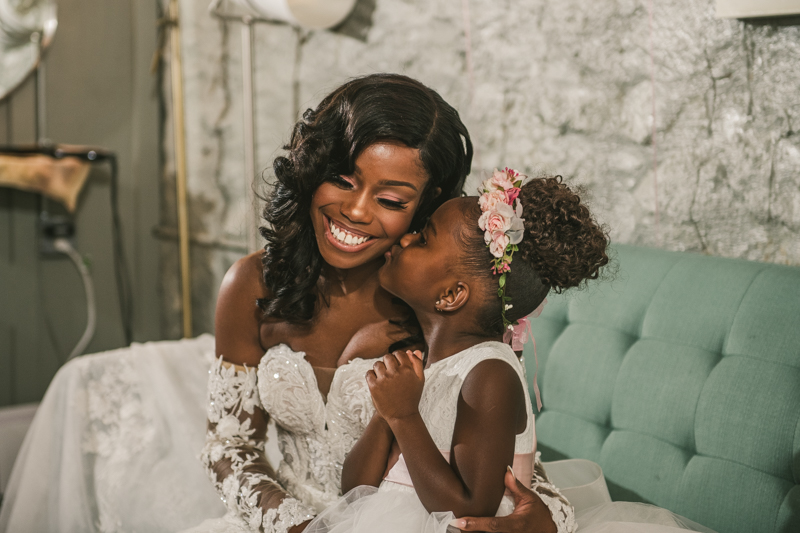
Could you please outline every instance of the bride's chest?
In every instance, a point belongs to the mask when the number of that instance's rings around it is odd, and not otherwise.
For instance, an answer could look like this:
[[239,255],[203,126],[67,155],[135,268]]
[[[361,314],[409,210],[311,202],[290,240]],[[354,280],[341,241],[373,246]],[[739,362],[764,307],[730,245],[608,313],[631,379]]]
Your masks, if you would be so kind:
[[258,366],[258,387],[262,405],[279,426],[289,432],[316,438],[333,437],[345,435],[356,436],[362,432],[374,411],[365,377],[374,362],[357,359],[336,369],[325,401],[320,391],[314,371],[302,352],[296,352],[282,344],[269,349]]

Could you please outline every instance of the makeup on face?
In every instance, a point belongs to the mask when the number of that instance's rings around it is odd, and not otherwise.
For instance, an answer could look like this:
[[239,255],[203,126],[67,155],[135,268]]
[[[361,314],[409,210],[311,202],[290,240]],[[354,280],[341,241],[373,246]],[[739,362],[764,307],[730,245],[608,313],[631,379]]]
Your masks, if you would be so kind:
[[335,268],[346,269],[358,267],[379,258],[407,232],[429,179],[420,162],[418,150],[399,144],[386,142],[370,145],[357,157],[353,174],[344,176],[332,176],[319,186],[312,199],[311,216],[319,249],[325,261]]

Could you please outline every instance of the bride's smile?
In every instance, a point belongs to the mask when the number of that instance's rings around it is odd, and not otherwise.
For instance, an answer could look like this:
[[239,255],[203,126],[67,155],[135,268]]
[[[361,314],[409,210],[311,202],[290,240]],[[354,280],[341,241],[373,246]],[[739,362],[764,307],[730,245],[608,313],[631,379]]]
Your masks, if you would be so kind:
[[311,217],[319,250],[325,262],[335,268],[348,269],[382,259],[383,254],[403,236],[409,226],[428,184],[428,176],[419,158],[419,151],[396,142],[380,141],[367,146],[356,158],[353,173],[345,175],[333,175],[318,187],[311,201]]

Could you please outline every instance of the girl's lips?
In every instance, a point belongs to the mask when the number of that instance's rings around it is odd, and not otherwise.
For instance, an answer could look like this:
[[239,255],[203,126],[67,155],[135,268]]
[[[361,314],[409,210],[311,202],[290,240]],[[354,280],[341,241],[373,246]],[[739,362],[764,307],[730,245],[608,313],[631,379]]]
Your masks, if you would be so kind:
[[349,253],[359,252],[368,247],[377,240],[374,237],[367,235],[362,232],[357,232],[353,231],[348,227],[335,222],[333,223],[338,227],[340,227],[355,235],[357,234],[362,236],[369,237],[368,240],[361,244],[357,245],[350,245],[342,243],[335,238],[331,232],[330,225],[331,221],[327,216],[323,215],[323,220],[325,224],[325,237],[332,246],[341,251]]
[[395,252],[399,253],[402,249],[402,247],[396,244],[395,244],[386,252],[385,252],[384,256],[387,262],[387,263],[392,260],[395,256]]

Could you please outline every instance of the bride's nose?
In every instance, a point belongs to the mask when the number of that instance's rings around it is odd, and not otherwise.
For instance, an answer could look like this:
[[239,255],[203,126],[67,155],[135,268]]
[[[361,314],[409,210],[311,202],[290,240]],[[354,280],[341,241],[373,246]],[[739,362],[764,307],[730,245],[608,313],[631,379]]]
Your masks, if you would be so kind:
[[340,211],[345,218],[352,222],[365,224],[370,222],[370,214],[368,198],[366,194],[352,194],[341,204]]

